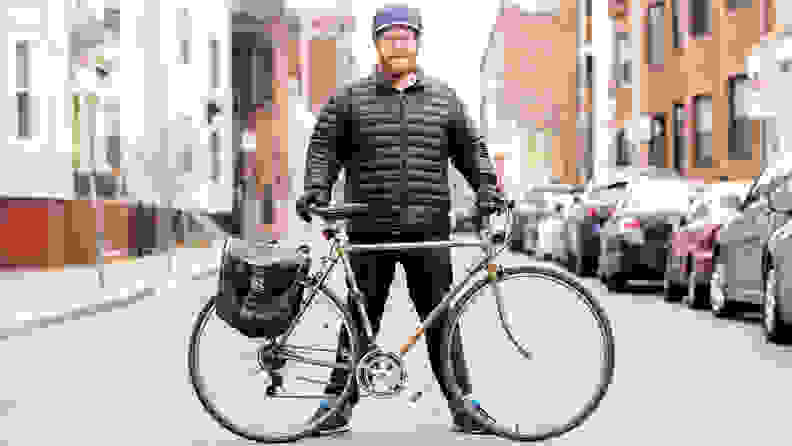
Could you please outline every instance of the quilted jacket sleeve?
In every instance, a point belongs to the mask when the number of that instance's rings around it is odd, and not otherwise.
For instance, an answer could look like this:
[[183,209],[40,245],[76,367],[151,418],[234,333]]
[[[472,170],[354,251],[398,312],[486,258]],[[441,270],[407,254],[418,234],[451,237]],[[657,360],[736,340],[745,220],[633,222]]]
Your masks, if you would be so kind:
[[305,192],[319,192],[325,194],[329,199],[332,187],[337,180],[342,166],[342,151],[345,150],[346,138],[344,133],[345,125],[345,111],[343,105],[345,101],[343,95],[336,95],[331,97],[321,110],[312,134],[307,152],[304,185]]
[[478,191],[484,188],[494,190],[497,183],[497,174],[490,158],[486,144],[469,115],[466,106],[454,92],[454,102],[449,132],[449,151],[452,163],[460,172],[474,191]]

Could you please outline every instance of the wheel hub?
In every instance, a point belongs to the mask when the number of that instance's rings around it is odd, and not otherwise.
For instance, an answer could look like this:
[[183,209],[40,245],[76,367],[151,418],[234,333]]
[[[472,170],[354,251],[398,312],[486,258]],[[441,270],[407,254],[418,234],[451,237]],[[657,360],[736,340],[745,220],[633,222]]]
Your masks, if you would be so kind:
[[711,294],[711,298],[712,306],[717,310],[722,309],[725,303],[725,297],[722,282],[722,271],[723,267],[719,264],[713,271],[712,276],[710,282]]
[[277,345],[271,341],[259,347],[257,358],[258,363],[262,370],[271,371],[276,371],[282,369],[286,363],[286,359],[277,354]]
[[776,298],[775,294],[776,290],[776,282],[774,270],[770,270],[768,273],[765,296],[764,315],[765,325],[768,331],[773,331],[775,324]]
[[406,388],[407,378],[406,369],[402,360],[396,355],[392,353],[386,353],[378,349],[371,351],[362,357],[356,369],[356,377],[360,392],[369,396],[380,398],[392,397],[397,395]]

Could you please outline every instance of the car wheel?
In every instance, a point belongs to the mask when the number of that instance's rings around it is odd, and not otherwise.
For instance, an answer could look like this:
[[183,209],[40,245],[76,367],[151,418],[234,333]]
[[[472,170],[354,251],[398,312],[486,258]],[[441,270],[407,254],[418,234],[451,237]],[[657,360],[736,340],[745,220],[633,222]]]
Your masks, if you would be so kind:
[[666,270],[664,277],[663,286],[664,301],[669,302],[675,302],[679,301],[682,293],[681,287],[669,277],[672,270],[671,265],[671,255],[667,255]]
[[585,257],[582,249],[579,249],[576,255],[572,255],[573,263],[573,271],[577,276],[582,277],[586,277],[589,275]]
[[779,289],[775,265],[771,264],[766,276],[763,303],[762,307],[763,319],[763,326],[766,340],[773,343],[782,344],[789,343],[792,339],[792,326],[783,319],[781,308],[783,304],[783,300],[779,294]]
[[710,282],[710,307],[714,317],[721,318],[729,316],[733,311],[736,303],[729,299],[725,280],[726,276],[726,265],[719,255],[714,260],[713,270]]
[[680,300],[682,292],[681,288],[678,284],[674,282],[666,275],[664,279],[663,285],[664,289],[664,300],[667,302],[677,302]]
[[627,282],[623,275],[619,273],[617,273],[606,277],[604,282],[607,289],[611,292],[620,292],[625,290]]
[[696,270],[695,262],[691,259],[689,262],[690,268],[690,272],[688,276],[688,290],[685,302],[690,309],[701,309],[705,307],[705,303],[709,298],[709,285],[700,285],[697,278],[698,274]]

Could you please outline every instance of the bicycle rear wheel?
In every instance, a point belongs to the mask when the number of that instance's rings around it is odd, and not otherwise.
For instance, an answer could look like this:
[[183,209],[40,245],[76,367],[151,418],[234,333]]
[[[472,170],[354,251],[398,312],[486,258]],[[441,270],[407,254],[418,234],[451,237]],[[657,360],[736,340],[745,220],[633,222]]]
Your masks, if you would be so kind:
[[[459,408],[481,423],[486,424],[499,436],[515,441],[541,441],[561,436],[576,428],[589,418],[599,406],[612,382],[614,370],[614,340],[610,322],[600,304],[586,287],[564,273],[550,268],[527,265],[505,268],[494,282],[484,279],[478,281],[468,289],[450,311],[448,321],[444,326],[444,345],[443,349],[444,379]],[[515,424],[498,421],[501,417],[494,415],[488,422],[477,409],[477,404],[470,395],[465,395],[458,382],[453,359],[453,336],[461,331],[463,315],[478,301],[480,296],[493,286],[501,290],[507,289],[506,285],[517,284],[519,296],[514,296],[515,291],[506,291],[502,294],[495,293],[499,321],[498,328],[491,329],[479,321],[475,323],[477,343],[469,342],[470,346],[484,346],[483,364],[497,363],[497,370],[488,374],[476,374],[477,370],[473,368],[472,378],[484,378],[484,385],[505,385],[507,389],[501,400],[507,400],[509,417],[524,416],[531,418],[532,405],[538,408],[536,414],[545,414],[545,408],[553,405],[555,397],[567,391],[567,385],[563,384],[565,376],[574,368],[561,366],[549,371],[547,380],[537,379],[542,360],[567,350],[552,348],[546,354],[532,348],[538,343],[549,339],[560,340],[561,336],[531,336],[524,340],[513,334],[519,328],[509,322],[502,300],[508,292],[525,304],[551,297],[547,302],[554,303],[566,297],[574,297],[577,303],[583,303],[585,321],[595,327],[601,342],[601,354],[595,355],[596,381],[590,386],[585,387],[585,397],[572,400],[573,409],[554,420],[525,430],[526,426],[533,426],[532,420],[523,420]],[[530,368],[510,380],[504,375],[512,371],[504,357],[511,351],[518,351],[517,362]],[[536,313],[545,319],[536,325],[548,322],[555,328],[565,322],[563,317],[548,319],[544,304]],[[536,395],[526,390],[535,379],[541,391],[550,393],[549,397],[536,401]],[[501,350],[484,338],[488,335],[501,339],[504,333],[507,340]],[[551,285],[562,292],[540,292],[542,283]],[[574,331],[564,330],[566,334],[579,334],[579,326]],[[553,384],[560,386],[558,391],[551,389]],[[474,379],[473,388],[480,387]],[[577,374],[571,380],[579,379]]]
[[[189,340],[188,365],[190,381],[197,397],[208,414],[224,428],[245,439],[263,443],[277,443],[294,442],[312,434],[320,424],[335,413],[350,398],[354,383],[354,373],[348,373],[342,393],[331,400],[324,390],[334,364],[352,369],[359,355],[359,339],[354,322],[347,308],[331,290],[322,285],[313,297],[308,299],[292,333],[286,340],[249,339],[238,333],[215,315],[215,297],[206,304],[197,317]],[[233,376],[234,371],[240,372],[230,380],[239,392],[235,395],[232,387],[225,393],[212,383],[216,382],[211,373],[212,367],[201,354],[203,337],[222,339],[206,340],[206,351],[216,344],[225,358],[214,365],[221,375]],[[351,341],[348,353],[342,362],[337,362],[335,356],[339,330],[345,330]],[[312,419],[311,412],[319,407],[321,400],[329,401],[328,410],[321,418]],[[340,319],[337,324],[322,323],[323,315],[333,313]],[[245,406],[235,413],[228,407],[234,403]],[[316,305],[316,297],[324,297],[327,305]],[[306,340],[306,334],[321,342],[321,346]],[[245,350],[235,353],[233,345],[241,345]],[[317,366],[318,371],[308,371],[305,366]],[[305,389],[305,393],[292,391]]]

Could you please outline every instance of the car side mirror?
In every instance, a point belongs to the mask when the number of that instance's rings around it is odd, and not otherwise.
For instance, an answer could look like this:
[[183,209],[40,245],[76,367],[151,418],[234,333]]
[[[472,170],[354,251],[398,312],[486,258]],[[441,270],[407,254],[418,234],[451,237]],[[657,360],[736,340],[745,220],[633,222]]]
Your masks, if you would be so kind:
[[784,213],[792,213],[792,192],[786,191],[778,191],[780,192],[775,192],[768,195],[768,206],[773,212]]

